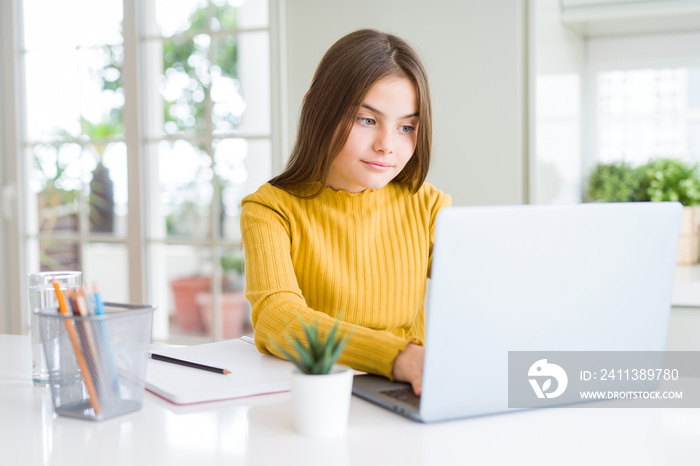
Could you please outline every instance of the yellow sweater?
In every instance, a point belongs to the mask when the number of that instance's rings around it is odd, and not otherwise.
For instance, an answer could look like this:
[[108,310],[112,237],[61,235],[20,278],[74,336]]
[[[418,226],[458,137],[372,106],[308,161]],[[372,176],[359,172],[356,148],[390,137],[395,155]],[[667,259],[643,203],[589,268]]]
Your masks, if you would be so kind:
[[286,347],[285,329],[294,334],[301,335],[300,317],[306,321],[319,320],[321,332],[324,336],[334,323],[334,318],[342,311],[341,331],[352,331],[352,337],[339,361],[356,369],[392,378],[393,361],[409,342],[423,345],[424,339],[424,301],[432,249],[436,213],[451,203],[451,198],[426,182],[414,196],[405,185],[391,183],[379,190],[368,190],[355,194],[326,188],[316,199],[301,199],[269,184],[242,200],[241,229],[246,261],[246,296],[251,303],[256,345],[259,351],[283,357],[270,339]]

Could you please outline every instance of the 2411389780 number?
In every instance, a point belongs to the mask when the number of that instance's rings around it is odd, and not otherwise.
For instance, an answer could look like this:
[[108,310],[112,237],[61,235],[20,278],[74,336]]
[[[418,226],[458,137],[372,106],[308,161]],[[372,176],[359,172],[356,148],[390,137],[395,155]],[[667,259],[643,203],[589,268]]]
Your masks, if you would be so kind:
[[[601,376],[597,379],[602,381],[609,380],[647,381],[676,380],[680,377],[677,369],[650,369],[601,369],[599,372]],[[588,378],[582,373],[587,371],[582,371],[581,380],[590,380],[590,372]],[[595,372],[592,377],[595,379]]]

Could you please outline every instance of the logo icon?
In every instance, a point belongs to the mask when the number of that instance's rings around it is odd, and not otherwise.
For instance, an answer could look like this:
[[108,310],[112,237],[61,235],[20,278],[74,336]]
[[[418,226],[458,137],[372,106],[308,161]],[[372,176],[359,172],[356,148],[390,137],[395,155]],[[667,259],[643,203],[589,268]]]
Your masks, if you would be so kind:
[[[555,398],[561,395],[566,389],[568,382],[568,378],[566,373],[563,368],[558,365],[552,363],[548,363],[546,359],[542,359],[535,362],[530,368],[528,372],[528,376],[537,378],[530,378],[529,381],[534,391],[538,398]],[[557,382],[555,390],[548,392],[552,384],[552,378]],[[538,378],[544,379],[541,387],[538,382]]]

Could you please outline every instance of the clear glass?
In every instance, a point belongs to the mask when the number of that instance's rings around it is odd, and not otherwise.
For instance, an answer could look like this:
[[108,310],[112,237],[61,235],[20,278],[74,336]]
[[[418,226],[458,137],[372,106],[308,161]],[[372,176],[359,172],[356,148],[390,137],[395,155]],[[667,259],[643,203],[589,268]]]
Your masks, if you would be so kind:
[[[29,307],[30,317],[30,333],[32,345],[32,362],[33,366],[32,375],[33,382],[37,385],[44,385],[48,383],[49,379],[48,364],[45,356],[44,345],[58,345],[57,340],[42,342],[38,326],[38,319],[34,311],[38,309],[58,308],[58,301],[53,283],[54,280],[58,282],[61,290],[78,289],[82,284],[82,273],[78,271],[57,271],[55,272],[44,272],[29,274],[28,279]],[[48,354],[59,354],[55,349],[51,349]]]
[[165,249],[164,262],[166,266],[162,276],[167,283],[168,293],[167,305],[170,312],[170,339],[189,341],[193,338],[207,339],[201,307],[197,302],[203,294],[210,295],[212,287],[211,275],[213,270],[212,257],[212,252],[211,248],[182,245],[167,245]]
[[40,262],[40,269],[43,271],[55,271],[77,269],[81,269],[81,251],[77,241],[65,240],[57,238],[43,238],[39,240]]
[[170,142],[162,141],[158,147],[160,190],[160,210],[166,221],[167,237],[204,238],[209,236],[211,229],[211,204],[213,196],[213,172],[211,166],[211,159],[203,149],[187,141],[179,141]]
[[224,4],[237,8],[237,22],[236,24],[238,28],[263,28],[268,26],[269,22],[269,2],[266,0],[225,0]]
[[[269,34],[266,30],[213,38],[206,34],[197,34],[192,38],[176,38],[162,42],[163,70],[159,90],[162,100],[164,118],[162,131],[166,134],[179,134],[214,130],[218,134],[232,132],[259,134],[270,134]],[[155,46],[148,52],[154,54],[160,53]]]
[[206,28],[207,7],[207,0],[181,0],[174,2],[171,0],[156,0],[155,8],[156,20],[161,35],[165,37],[169,37],[176,34],[180,34],[197,30],[201,30]]
[[[169,340],[184,343],[193,343],[213,340],[215,331],[214,317],[216,313],[214,293],[220,293],[216,306],[220,308],[222,337],[228,339],[238,337],[253,330],[250,321],[250,306],[244,296],[244,257],[241,248],[211,248],[180,245],[168,245],[164,249],[166,269],[161,272],[167,283],[168,299],[159,302],[167,302],[167,308],[170,312],[170,323]],[[216,266],[221,269],[221,282],[213,283],[212,278]]]
[[81,128],[80,121],[80,114],[81,90],[77,50],[59,50],[48,52],[28,52],[25,56],[25,73],[27,133],[29,140],[36,141],[75,138],[79,137]]
[[159,34],[165,37],[208,30],[215,31],[232,31],[243,28],[266,28],[269,23],[269,6],[267,0],[217,0],[208,2],[204,0],[181,0],[177,2],[166,0],[156,0],[156,7],[155,11]]
[[217,38],[213,42],[209,35],[198,34],[191,40],[177,39],[163,42],[163,72],[160,87],[164,112],[163,133],[168,134],[179,134],[210,129],[219,134],[234,131],[239,133],[270,134],[269,33],[262,31]]
[[98,284],[101,297],[105,301],[119,303],[129,303],[129,281],[128,250],[125,244],[90,242],[84,246],[83,265],[82,269],[90,280],[87,284],[91,290],[94,284]]
[[81,135],[83,139],[96,140],[106,140],[122,137],[124,132],[122,110],[124,106],[125,98],[121,74],[124,59],[122,46],[105,46],[79,49],[76,54],[77,64],[77,74],[73,77],[79,80],[79,97],[81,116]]
[[121,81],[121,68],[123,64],[123,48],[119,46],[105,46],[72,50],[60,50],[48,52],[30,52],[26,54],[25,61],[26,69],[27,133],[31,141],[61,140],[79,138],[101,140],[123,136],[122,110],[124,105],[124,93]]
[[[244,294],[245,282],[244,272],[245,266],[244,254],[240,247],[222,248],[220,252],[220,264],[222,269],[223,279],[221,302],[221,316],[222,338],[227,339],[238,338],[253,331],[251,320],[251,307]],[[212,311],[203,315],[205,326],[211,333],[213,330],[213,307],[212,303]]]
[[209,120],[206,102],[209,97],[211,79],[210,75],[209,50],[210,41],[209,36],[202,34],[196,36],[191,40],[175,40],[163,42],[163,74],[161,80],[160,92],[163,99],[164,113],[164,133],[169,134],[180,134],[186,132],[196,132],[205,131]]
[[[101,151],[94,168],[89,174],[89,192],[87,201],[89,210],[89,226],[91,232],[110,234],[125,238],[127,229],[128,196],[127,152],[125,142],[113,142],[105,144],[92,144],[93,147],[99,147]],[[94,156],[97,151],[93,151]]]
[[236,130],[241,123],[246,107],[246,103],[243,98],[239,76],[239,36],[226,36],[215,39],[212,48],[212,65],[210,73],[211,80],[212,120],[215,131],[224,132]]
[[72,0],[51,1],[43,0],[23,0],[22,5],[25,36],[24,43],[27,50],[66,48],[97,45],[122,43],[121,28],[123,17],[122,0],[102,0],[98,1]]
[[234,36],[217,39],[212,46],[213,61],[211,75],[212,84],[211,95],[213,104],[212,113],[214,132],[218,134],[233,131],[244,134],[267,135],[271,130],[270,124],[271,118],[269,33],[265,31],[245,32]]
[[233,138],[214,141],[215,174],[220,183],[221,191],[221,237],[231,241],[237,242],[241,241],[239,224],[240,206],[241,200],[270,179],[272,175],[271,160],[271,145],[268,139],[250,140]]
[[700,123],[700,115],[697,111],[697,96],[700,91],[700,78],[696,68],[660,68],[605,71],[597,74],[597,122],[598,158],[599,162],[626,161],[636,165],[645,163],[652,158],[661,157],[676,158],[693,161],[700,159],[698,137],[693,131]]
[[78,231],[78,207],[79,192],[82,186],[79,169],[77,173],[73,168],[80,166],[74,163],[80,160],[80,146],[76,144],[68,144],[57,147],[52,145],[36,145],[31,152],[27,151],[28,160],[25,165],[34,169],[29,172],[28,180],[31,192],[36,195],[37,221],[36,229],[42,232],[61,231]]

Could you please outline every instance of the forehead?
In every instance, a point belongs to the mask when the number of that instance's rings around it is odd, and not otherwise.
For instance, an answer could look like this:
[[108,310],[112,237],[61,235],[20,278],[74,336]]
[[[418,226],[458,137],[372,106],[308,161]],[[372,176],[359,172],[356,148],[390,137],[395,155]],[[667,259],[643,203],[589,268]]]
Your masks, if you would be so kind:
[[377,81],[371,86],[363,100],[363,105],[367,105],[381,112],[391,116],[398,116],[413,115],[419,111],[415,87],[412,81],[405,77],[387,76]]

